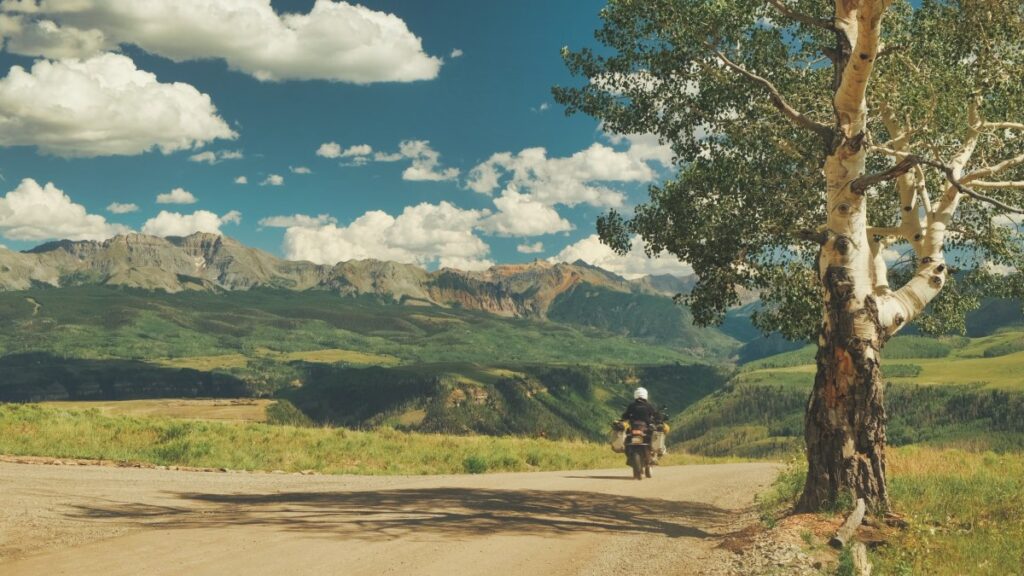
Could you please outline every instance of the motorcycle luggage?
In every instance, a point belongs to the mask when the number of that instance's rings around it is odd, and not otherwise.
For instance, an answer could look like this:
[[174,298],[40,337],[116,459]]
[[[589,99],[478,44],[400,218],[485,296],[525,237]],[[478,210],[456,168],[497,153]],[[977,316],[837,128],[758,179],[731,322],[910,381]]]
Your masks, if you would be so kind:
[[625,445],[627,433],[624,429],[622,430],[612,430],[610,434],[610,445],[614,453],[625,453]]
[[667,452],[667,448],[665,440],[666,433],[656,429],[652,434],[652,452],[658,457],[664,456]]

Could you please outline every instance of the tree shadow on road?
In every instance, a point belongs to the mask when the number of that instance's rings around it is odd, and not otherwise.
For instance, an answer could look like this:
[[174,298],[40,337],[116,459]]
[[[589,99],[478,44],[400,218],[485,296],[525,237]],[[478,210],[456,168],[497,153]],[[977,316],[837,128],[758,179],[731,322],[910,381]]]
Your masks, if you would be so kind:
[[674,538],[708,538],[723,535],[737,519],[738,512],[700,503],[647,499],[573,491],[514,491],[460,488],[438,488],[353,492],[291,492],[259,495],[184,493],[169,495],[183,502],[168,507],[136,504],[78,507],[78,518],[127,521],[157,528],[212,528],[236,526],[265,526],[329,536],[370,540],[409,538],[426,539],[491,534],[562,535],[573,533],[633,535],[659,534]]

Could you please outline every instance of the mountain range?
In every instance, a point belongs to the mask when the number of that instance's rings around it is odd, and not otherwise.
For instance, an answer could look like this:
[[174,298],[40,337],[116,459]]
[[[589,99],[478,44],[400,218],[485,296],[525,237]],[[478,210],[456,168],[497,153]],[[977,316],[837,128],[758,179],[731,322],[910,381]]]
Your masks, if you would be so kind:
[[60,241],[47,243],[21,253],[0,248],[0,290],[11,291],[42,287],[106,285],[176,293],[191,290],[214,292],[271,288],[297,291],[326,290],[346,296],[372,295],[408,305],[429,305],[477,310],[505,317],[547,319],[553,303],[585,286],[593,298],[597,292],[667,297],[690,290],[695,279],[670,276],[651,276],[632,281],[581,261],[555,264],[541,260],[526,264],[498,265],[483,271],[463,271],[447,268],[431,272],[415,265],[373,260],[352,260],[331,266],[281,259],[227,237],[203,232],[184,237],[161,237],[138,234],[120,235],[104,241]]

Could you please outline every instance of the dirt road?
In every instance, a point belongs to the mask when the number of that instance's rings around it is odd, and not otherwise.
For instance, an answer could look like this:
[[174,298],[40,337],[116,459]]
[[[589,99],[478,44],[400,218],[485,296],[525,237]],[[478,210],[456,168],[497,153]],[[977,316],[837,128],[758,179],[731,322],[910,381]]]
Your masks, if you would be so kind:
[[345,575],[532,576],[654,574],[726,574],[731,553],[717,547],[723,536],[755,521],[749,509],[755,494],[770,483],[779,467],[769,464],[698,465],[655,469],[655,478],[638,482],[628,478],[628,468],[601,471],[413,477],[345,477],[236,473],[211,473],[84,466],[61,466],[0,463],[0,575],[9,576],[292,574]]

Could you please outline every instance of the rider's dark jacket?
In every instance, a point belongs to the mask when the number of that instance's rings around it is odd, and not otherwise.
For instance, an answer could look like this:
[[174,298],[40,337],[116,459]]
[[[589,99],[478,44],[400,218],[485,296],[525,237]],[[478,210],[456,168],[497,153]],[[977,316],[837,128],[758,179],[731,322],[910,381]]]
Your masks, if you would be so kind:
[[632,421],[641,420],[651,425],[656,414],[656,408],[645,399],[639,398],[628,406],[622,417],[623,420]]

